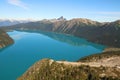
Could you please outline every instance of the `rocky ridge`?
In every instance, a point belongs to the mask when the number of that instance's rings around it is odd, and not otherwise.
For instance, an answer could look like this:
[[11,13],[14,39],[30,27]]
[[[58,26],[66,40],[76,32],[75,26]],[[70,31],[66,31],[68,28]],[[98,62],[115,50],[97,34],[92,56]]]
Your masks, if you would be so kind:
[[[51,59],[44,59],[40,61],[37,62],[25,72],[22,76],[17,79],[20,80],[120,80],[120,51],[113,51],[112,53],[110,52],[106,52],[96,55],[92,55],[92,57],[88,59],[86,56],[84,59],[80,59],[79,62],[75,62],[61,61],[55,61]],[[97,58],[102,57],[99,59]],[[102,56],[100,55],[103,54]],[[110,55],[111,53],[111,57]]]

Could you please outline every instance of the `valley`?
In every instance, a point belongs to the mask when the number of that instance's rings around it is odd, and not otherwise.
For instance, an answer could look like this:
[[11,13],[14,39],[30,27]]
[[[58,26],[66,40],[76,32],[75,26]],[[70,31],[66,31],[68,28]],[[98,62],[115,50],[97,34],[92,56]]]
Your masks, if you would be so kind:
[[44,31],[60,33],[73,35],[75,36],[84,38],[95,43],[101,44],[112,47],[120,47],[120,35],[119,37],[120,31],[120,22],[119,20],[112,22],[101,23],[96,21],[93,21],[88,19],[76,18],[78,19],[65,20],[64,18],[59,20],[57,19],[53,21],[51,20],[41,20],[41,21],[25,23],[12,26],[9,26],[2,29],[9,30],[25,30],[40,31],[38,30]]

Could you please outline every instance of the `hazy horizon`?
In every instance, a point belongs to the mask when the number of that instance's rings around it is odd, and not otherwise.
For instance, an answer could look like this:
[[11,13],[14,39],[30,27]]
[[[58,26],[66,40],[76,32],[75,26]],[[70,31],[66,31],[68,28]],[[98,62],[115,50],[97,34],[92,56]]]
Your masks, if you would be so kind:
[[[21,22],[26,21],[31,21],[35,22],[36,21],[41,21],[45,19],[26,19],[28,18],[24,19],[16,19],[10,18],[12,19],[7,18],[9,19],[5,18],[7,19],[0,19],[2,21],[4,21],[8,20],[12,22],[13,21],[23,21]],[[120,19],[118,19],[110,21],[103,21],[95,20],[87,18],[75,18],[67,19],[66,17],[66,20],[79,19],[88,19],[93,21],[102,22],[100,23],[109,22],[113,22],[119,20],[120,20]],[[52,19],[46,19],[48,20],[57,19],[59,18],[50,18]],[[65,18],[65,17],[64,16],[64,18]]]

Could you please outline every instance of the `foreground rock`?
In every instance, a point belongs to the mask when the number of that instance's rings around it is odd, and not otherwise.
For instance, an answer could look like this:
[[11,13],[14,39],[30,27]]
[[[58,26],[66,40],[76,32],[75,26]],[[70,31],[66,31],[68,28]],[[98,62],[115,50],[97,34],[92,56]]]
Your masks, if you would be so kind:
[[9,45],[13,43],[13,39],[10,38],[7,33],[0,29],[0,48],[2,48]]
[[90,56],[90,58],[88,57],[83,58],[78,61],[80,62],[74,62],[60,61],[56,61],[49,59],[44,59],[36,63],[31,67],[19,78],[17,79],[20,80],[120,80],[120,51],[114,51],[112,52],[103,52],[105,53]]

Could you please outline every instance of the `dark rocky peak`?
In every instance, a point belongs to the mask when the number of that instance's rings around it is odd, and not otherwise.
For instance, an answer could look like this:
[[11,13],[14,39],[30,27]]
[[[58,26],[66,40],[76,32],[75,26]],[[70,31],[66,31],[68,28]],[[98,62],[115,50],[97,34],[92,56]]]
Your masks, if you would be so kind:
[[58,20],[65,20],[67,19],[62,16],[57,19]]

